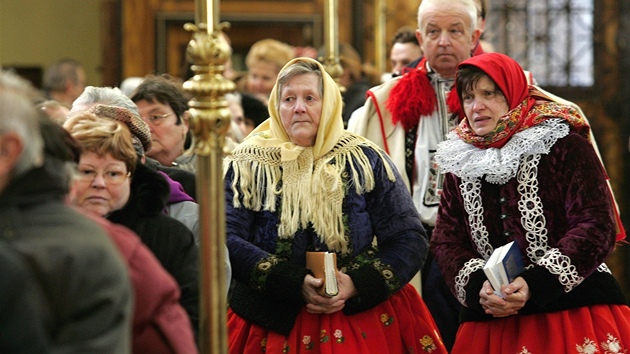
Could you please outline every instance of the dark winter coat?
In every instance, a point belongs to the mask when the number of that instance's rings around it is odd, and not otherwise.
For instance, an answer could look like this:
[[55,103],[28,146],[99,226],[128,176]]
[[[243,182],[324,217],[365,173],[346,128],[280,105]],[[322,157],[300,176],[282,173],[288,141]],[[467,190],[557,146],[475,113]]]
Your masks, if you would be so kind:
[[164,214],[163,210],[169,197],[169,185],[161,175],[142,164],[138,164],[132,178],[130,197],[127,203],[123,208],[113,212],[107,218],[112,222],[124,225],[134,231],[153,253],[163,266],[176,279],[181,291],[180,302],[188,314],[196,333],[197,332],[199,319],[198,314],[199,298],[198,281],[198,270],[199,252],[191,232],[184,224]]
[[125,264],[114,244],[97,224],[64,203],[68,187],[67,180],[60,175],[65,171],[62,166],[47,161],[45,167],[33,169],[18,177],[14,178],[0,195],[0,236],[23,257],[45,294],[46,302],[41,315],[50,341],[52,351],[71,353],[128,353],[131,347],[132,289]]

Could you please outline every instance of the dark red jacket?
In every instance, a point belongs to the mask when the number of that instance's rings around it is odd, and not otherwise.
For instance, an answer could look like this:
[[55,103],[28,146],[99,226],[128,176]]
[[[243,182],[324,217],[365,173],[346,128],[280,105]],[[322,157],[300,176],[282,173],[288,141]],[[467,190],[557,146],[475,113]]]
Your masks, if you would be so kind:
[[121,225],[114,224],[105,219],[90,215],[108,234],[119,250],[128,267],[134,290],[133,336],[132,340],[134,353],[198,353],[190,321],[188,315],[179,302],[180,292],[177,284],[170,274],[164,269],[152,253],[133,231]]

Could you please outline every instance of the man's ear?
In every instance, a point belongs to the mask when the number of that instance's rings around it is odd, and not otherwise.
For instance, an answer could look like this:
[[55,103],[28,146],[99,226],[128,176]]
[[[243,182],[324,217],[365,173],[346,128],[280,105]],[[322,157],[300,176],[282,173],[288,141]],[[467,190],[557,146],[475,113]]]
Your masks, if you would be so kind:
[[420,29],[416,29],[415,34],[417,40],[420,46],[424,53],[423,42],[422,33]]
[[472,36],[472,40],[471,44],[470,51],[474,50],[477,44],[480,39],[481,34],[481,30],[478,28],[477,28],[473,31]]
[[24,148],[22,140],[15,132],[11,132],[0,135],[0,171],[7,172],[12,170],[16,164],[18,160],[21,155]]
[[67,92],[72,92],[75,86],[76,86],[72,79],[67,79],[64,85],[64,92],[69,93]]

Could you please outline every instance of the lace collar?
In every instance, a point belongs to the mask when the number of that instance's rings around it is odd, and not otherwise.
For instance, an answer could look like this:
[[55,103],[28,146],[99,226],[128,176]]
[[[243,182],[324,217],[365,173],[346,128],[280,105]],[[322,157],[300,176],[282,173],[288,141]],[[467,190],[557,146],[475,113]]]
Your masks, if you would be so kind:
[[482,178],[491,183],[504,184],[512,178],[516,176],[521,156],[539,154],[547,154],[558,139],[565,137],[569,134],[569,126],[564,119],[550,119],[516,134],[501,148],[490,148],[484,149],[478,148],[461,140],[454,132],[449,133],[447,140],[440,143],[435,157],[442,173],[452,173],[461,178]]

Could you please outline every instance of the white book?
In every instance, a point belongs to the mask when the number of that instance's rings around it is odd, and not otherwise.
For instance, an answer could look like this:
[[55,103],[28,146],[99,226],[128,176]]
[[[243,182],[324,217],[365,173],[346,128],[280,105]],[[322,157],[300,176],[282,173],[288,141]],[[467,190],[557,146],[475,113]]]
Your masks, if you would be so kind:
[[324,257],[325,263],[325,291],[326,295],[330,296],[334,296],[338,294],[338,285],[336,275],[336,259],[335,254],[330,252],[326,252]]
[[486,262],[483,269],[484,272],[491,285],[495,291],[495,295],[496,294],[500,296],[500,287],[502,282],[500,270],[496,267],[497,261],[500,255],[500,248],[494,250],[490,257]]
[[513,241],[494,250],[491,256],[485,264],[483,269],[485,274],[497,295],[501,297],[501,285],[509,285],[524,269],[524,264],[518,244]]

